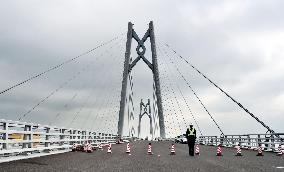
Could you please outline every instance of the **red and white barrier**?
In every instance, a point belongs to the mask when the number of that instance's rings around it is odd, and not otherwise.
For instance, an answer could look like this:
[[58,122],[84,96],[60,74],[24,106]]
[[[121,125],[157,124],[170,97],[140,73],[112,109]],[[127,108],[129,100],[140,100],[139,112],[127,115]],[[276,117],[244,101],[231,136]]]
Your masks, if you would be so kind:
[[282,146],[280,145],[279,144],[277,151],[277,156],[282,156],[283,154],[282,150]]
[[258,154],[255,156],[263,156],[262,149],[262,148],[259,144],[258,150],[257,148]]
[[175,149],[175,145],[173,143],[171,147],[170,155],[175,155],[176,154]]
[[149,143],[148,148],[147,154],[149,155],[153,155],[151,143]]
[[236,155],[234,156],[242,156],[241,149],[239,145],[235,147],[236,149]]
[[131,150],[130,149],[130,144],[128,143],[127,142],[126,153],[130,154]]
[[196,155],[200,155],[200,151],[198,143],[196,146],[195,153]]
[[223,156],[222,151],[220,143],[217,147],[217,152],[216,156]]
[[112,148],[110,147],[112,147],[111,143],[109,143],[107,153],[112,153]]

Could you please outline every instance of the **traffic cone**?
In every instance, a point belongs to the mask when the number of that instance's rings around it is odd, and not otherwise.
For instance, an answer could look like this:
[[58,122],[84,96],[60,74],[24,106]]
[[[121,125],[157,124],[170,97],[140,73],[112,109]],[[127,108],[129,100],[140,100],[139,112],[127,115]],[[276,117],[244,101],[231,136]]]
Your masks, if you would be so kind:
[[216,156],[223,156],[222,153],[221,145],[219,144],[217,147],[217,152]]
[[195,152],[196,155],[200,155],[199,145],[197,143],[196,147]]
[[87,145],[89,144],[84,144],[82,152],[87,152]]
[[256,150],[258,150],[258,154],[255,156],[263,156],[262,149],[263,148],[259,145],[258,149]]
[[93,151],[92,146],[89,142],[89,144],[87,144],[87,153],[92,153]]
[[283,154],[282,150],[282,146],[279,144],[277,152],[277,156],[282,156]]
[[175,155],[176,154],[175,151],[175,145],[173,144],[172,143],[170,155]]
[[75,152],[77,149],[77,144],[74,143],[72,146],[72,152]]
[[242,156],[241,149],[239,145],[237,146],[236,147],[236,155],[234,156]]
[[112,153],[111,144],[112,143],[109,143],[107,153]]
[[103,150],[103,148],[100,142],[98,148],[99,150]]
[[131,150],[130,152],[130,145],[131,144],[127,143],[126,152],[128,154],[130,154]]
[[149,155],[153,155],[152,151],[152,147],[150,142],[148,146],[148,150],[147,154]]

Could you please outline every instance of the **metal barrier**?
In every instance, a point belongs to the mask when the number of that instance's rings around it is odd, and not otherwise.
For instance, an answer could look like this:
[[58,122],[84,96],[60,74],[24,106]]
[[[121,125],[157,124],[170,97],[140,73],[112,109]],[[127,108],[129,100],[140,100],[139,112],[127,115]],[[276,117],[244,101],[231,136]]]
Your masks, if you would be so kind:
[[100,143],[102,144],[115,143],[118,135],[103,133],[99,133],[91,131],[84,130],[55,127],[30,123],[8,120],[0,119],[0,157],[17,155],[21,154],[34,153],[46,152],[58,150],[70,150],[71,146],[75,143],[81,145],[87,143],[89,143],[96,147]]
[[264,150],[269,151],[276,151],[279,145],[283,146],[284,140],[284,133],[276,133],[270,134],[255,134],[235,135],[226,135],[218,137],[219,136],[200,136],[197,141],[200,144],[207,145],[216,146],[220,144],[225,147],[233,147],[237,145],[239,145],[243,148],[251,149],[255,149],[259,146],[261,146]]

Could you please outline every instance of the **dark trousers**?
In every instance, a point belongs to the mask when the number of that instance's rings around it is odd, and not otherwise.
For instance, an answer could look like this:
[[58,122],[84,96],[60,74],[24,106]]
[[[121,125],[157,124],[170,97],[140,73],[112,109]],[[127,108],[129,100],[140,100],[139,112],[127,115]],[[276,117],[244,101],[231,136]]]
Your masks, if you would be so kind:
[[194,156],[194,151],[195,141],[195,137],[194,136],[190,137],[192,136],[188,137],[188,143],[189,151],[189,155]]

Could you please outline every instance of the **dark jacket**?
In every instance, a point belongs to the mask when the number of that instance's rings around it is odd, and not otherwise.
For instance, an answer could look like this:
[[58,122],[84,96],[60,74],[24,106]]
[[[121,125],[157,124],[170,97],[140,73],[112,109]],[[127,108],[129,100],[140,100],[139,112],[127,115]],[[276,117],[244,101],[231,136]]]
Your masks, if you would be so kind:
[[[189,133],[190,135],[189,127],[186,132],[186,136],[188,140],[190,136]],[[197,129],[193,128],[194,130],[193,135],[194,133],[193,137],[194,135],[194,139],[196,139],[196,130]]]

